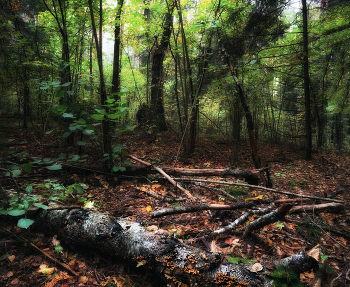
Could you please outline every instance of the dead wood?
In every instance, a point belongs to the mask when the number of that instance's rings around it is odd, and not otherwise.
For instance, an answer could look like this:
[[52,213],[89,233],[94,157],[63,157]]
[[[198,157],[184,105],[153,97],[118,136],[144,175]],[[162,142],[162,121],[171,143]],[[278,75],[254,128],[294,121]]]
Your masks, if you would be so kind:
[[163,167],[162,169],[169,174],[177,176],[214,176],[227,177],[229,176],[237,178],[243,178],[247,182],[251,184],[258,184],[260,177],[260,172],[257,170],[251,170],[253,171],[248,170],[232,169],[228,168],[224,169],[199,169],[179,168],[175,168]]
[[[176,240],[149,232],[138,223],[123,219],[117,219],[107,214],[100,213],[90,209],[74,209],[66,210],[39,210],[33,218],[35,223],[33,228],[48,235],[57,234],[59,239],[67,244],[76,248],[83,248],[110,255],[115,258],[141,265],[156,273],[168,286],[177,286],[184,284],[191,286],[271,286],[271,282],[265,279],[266,265],[271,266],[271,262],[261,263],[263,269],[258,272],[250,271],[253,264],[240,264],[224,263],[220,254],[209,252],[186,245]],[[299,273],[317,269],[318,265],[315,259],[302,252],[292,257],[280,261],[272,262],[274,266],[282,265]]]
[[312,196],[311,195],[294,193],[289,192],[271,188],[260,186],[247,184],[236,182],[217,181],[213,180],[196,179],[182,178],[174,178],[175,181],[194,182],[200,182],[213,183],[225,185],[242,186],[260,189],[276,193],[288,195],[295,197],[306,198],[320,200],[332,202],[343,203],[345,202],[341,200],[322,197]]
[[291,208],[290,213],[310,212],[322,211],[326,210],[328,211],[335,210],[340,211],[344,209],[344,204],[338,203],[327,203],[325,204],[309,205],[295,206]]
[[251,233],[253,231],[261,228],[267,225],[283,219],[284,217],[292,207],[292,205],[290,204],[285,204],[280,207],[267,214],[266,214],[251,222],[245,227],[245,232],[244,230],[243,238],[247,238]]
[[256,202],[251,201],[253,202],[242,202],[234,204],[229,205],[225,204],[199,204],[188,206],[183,206],[171,208],[167,208],[155,211],[150,213],[152,218],[155,218],[168,215],[187,213],[196,212],[204,210],[234,210],[246,208],[250,208],[256,205]]
[[195,199],[190,192],[182,187],[175,181],[165,172],[159,167],[153,165],[147,162],[141,160],[136,157],[129,155],[130,158],[141,163],[146,165],[147,166],[151,166],[158,171],[165,177],[169,180],[170,184],[171,183],[177,188],[184,192],[191,200],[195,200]]

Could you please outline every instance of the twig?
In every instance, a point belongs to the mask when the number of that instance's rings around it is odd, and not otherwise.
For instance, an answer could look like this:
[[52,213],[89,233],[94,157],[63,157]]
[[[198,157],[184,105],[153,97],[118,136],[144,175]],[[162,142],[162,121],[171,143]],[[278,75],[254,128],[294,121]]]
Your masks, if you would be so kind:
[[222,193],[226,196],[230,198],[235,201],[237,201],[239,200],[227,192],[221,189],[216,188],[208,186],[203,185],[198,183],[198,186],[200,186],[207,189],[217,191]]
[[36,249],[50,259],[56,263],[60,265],[72,273],[73,275],[78,276],[80,275],[77,273],[68,266],[67,264],[59,262],[59,261],[50,255],[46,252],[37,247],[36,245],[31,242],[30,242],[26,239],[18,236],[9,230],[0,226],[0,228],[16,237],[17,238],[25,242],[31,243],[30,244],[31,246]]
[[184,201],[187,199],[181,198],[170,198],[163,196],[160,195],[150,190],[141,190],[140,188],[136,187],[135,189],[139,191],[144,192],[150,196],[151,196],[159,200],[169,202],[180,201]]
[[214,183],[227,185],[242,186],[261,189],[264,190],[276,193],[288,195],[298,197],[314,199],[327,201],[340,203],[344,203],[344,201],[340,200],[321,197],[307,195],[303,194],[293,193],[285,191],[260,186],[241,183],[231,182],[220,181],[208,180],[199,179],[179,178],[173,178],[173,180],[178,181],[200,182]]
[[159,172],[165,177],[177,188],[184,192],[190,199],[194,201],[195,199],[190,192],[182,187],[175,181],[166,173],[160,168],[149,163],[141,160],[136,157],[129,155],[130,158],[135,160],[136,161],[137,161],[148,166],[151,166]]

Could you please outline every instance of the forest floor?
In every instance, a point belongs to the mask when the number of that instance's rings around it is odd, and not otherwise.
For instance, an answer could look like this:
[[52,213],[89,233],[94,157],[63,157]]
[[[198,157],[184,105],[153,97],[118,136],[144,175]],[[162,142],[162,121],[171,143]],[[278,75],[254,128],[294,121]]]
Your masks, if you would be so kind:
[[[279,259],[296,253],[305,247],[306,251],[320,243],[322,250],[322,259],[327,258],[327,268],[324,279],[338,277],[333,286],[350,286],[350,213],[349,209],[350,197],[350,154],[321,151],[313,154],[313,160],[305,160],[303,150],[293,145],[264,143],[259,142],[259,154],[263,163],[268,163],[274,188],[290,192],[344,200],[346,209],[333,212],[319,212],[287,216],[291,221],[273,223],[262,228],[257,234],[265,241],[265,245],[247,243],[237,236],[228,234],[209,242],[211,251],[221,252],[230,257],[249,259],[259,262],[271,259]],[[114,261],[90,250],[78,250],[59,242],[59,238],[47,237],[39,233],[31,233],[16,226],[16,221],[5,218],[1,222],[0,235],[0,286],[149,286],[153,286],[153,275],[123,262]],[[21,174],[15,181],[18,186],[23,189],[31,183],[36,187],[48,180],[66,186],[76,183],[85,183],[85,196],[96,203],[98,210],[120,218],[126,217],[132,220],[141,222],[150,228],[160,228],[166,231],[168,236],[172,236],[187,242],[194,238],[204,235],[233,221],[242,214],[242,210],[234,211],[206,211],[169,216],[151,219],[149,213],[163,208],[178,206],[149,196],[145,191],[150,190],[163,196],[170,192],[186,197],[167,181],[143,176],[127,177],[107,176],[102,173],[64,167],[61,171],[53,172],[41,167],[33,167],[32,173],[28,175]],[[132,133],[123,135],[120,140],[126,143],[129,153],[143,160],[168,167],[205,168],[227,168],[233,165],[232,152],[233,144],[230,140],[210,138],[199,138],[195,154],[189,158],[178,157],[179,141],[173,133],[166,132],[149,142],[143,133]],[[49,137],[42,143],[31,133],[24,135],[14,131],[0,138],[13,138],[15,143],[3,151],[0,157],[13,161],[21,161],[38,157],[45,158],[58,156],[64,150],[53,145],[54,139]],[[272,201],[288,197],[256,188],[238,187],[230,187],[214,184],[208,186],[223,189],[240,200],[260,196]],[[230,198],[216,191],[193,184],[182,185],[204,203],[235,203]],[[234,168],[254,169],[248,142],[241,142],[237,148],[239,163]],[[84,151],[89,155],[86,165],[95,165],[101,162],[100,149],[91,148]],[[16,188],[15,183],[1,176],[0,185],[7,190]],[[309,284],[314,277],[314,273],[305,273],[300,275],[303,283]],[[76,277],[56,262],[64,263],[80,274]],[[213,177],[201,179],[226,180],[238,181],[235,179]],[[34,248],[22,238],[30,239],[40,250]],[[34,193],[44,193],[46,188],[35,188]],[[200,241],[195,243],[198,247],[207,248]],[[10,159],[7,150],[16,152]],[[333,232],[338,231],[348,235],[342,236]],[[62,245],[63,249],[55,249],[55,245]],[[72,199],[69,204],[79,204]],[[47,254],[51,255],[55,260],[48,259]],[[23,150],[26,154],[18,155]]]

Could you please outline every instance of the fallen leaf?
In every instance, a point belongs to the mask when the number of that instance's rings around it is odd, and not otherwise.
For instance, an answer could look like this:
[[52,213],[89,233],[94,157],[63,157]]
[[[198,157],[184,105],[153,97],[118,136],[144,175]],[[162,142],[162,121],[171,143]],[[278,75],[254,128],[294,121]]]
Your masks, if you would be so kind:
[[94,203],[95,205],[94,201],[90,201],[84,204],[85,209],[86,208],[93,209],[94,207]]
[[151,206],[149,204],[146,208],[147,213],[148,212],[152,212],[153,210]]
[[4,276],[7,278],[11,277],[15,274],[11,271],[10,271]]
[[158,227],[156,225],[152,225],[147,227],[147,231],[152,232],[153,232],[157,231]]
[[15,257],[15,255],[12,255],[8,257],[8,260],[12,263],[14,261]]
[[321,258],[320,256],[321,248],[319,244],[317,244],[317,245],[307,252],[307,254],[315,259],[319,262],[320,262],[320,258]]
[[88,277],[86,276],[80,276],[78,281],[79,283],[83,283],[84,284],[88,282]]
[[49,268],[45,267],[47,268],[42,268],[38,270],[38,272],[44,275],[49,275],[54,273],[56,268],[55,267]]
[[12,280],[10,284],[13,285],[18,285],[19,284],[19,280],[20,279],[16,278]]

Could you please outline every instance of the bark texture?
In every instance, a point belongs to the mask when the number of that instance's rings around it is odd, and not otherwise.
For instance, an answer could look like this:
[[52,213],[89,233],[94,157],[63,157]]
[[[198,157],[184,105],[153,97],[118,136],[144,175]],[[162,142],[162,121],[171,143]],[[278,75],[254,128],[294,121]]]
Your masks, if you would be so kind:
[[[266,270],[265,266],[272,262],[261,263],[263,270],[257,273],[250,271],[252,264],[240,264],[224,263],[220,254],[212,253],[186,245],[176,240],[149,232],[140,224],[124,219],[117,219],[107,214],[100,213],[90,209],[64,209],[60,210],[42,210],[31,217],[36,219],[34,228],[48,235],[57,234],[59,238],[71,246],[82,248],[89,248],[116,258],[131,262],[142,262],[144,267],[151,269],[163,280],[165,286],[173,286],[271,286],[271,282],[266,280],[263,274]],[[300,273],[317,267],[317,261],[303,253],[286,260],[272,263],[275,267],[281,264]]]

